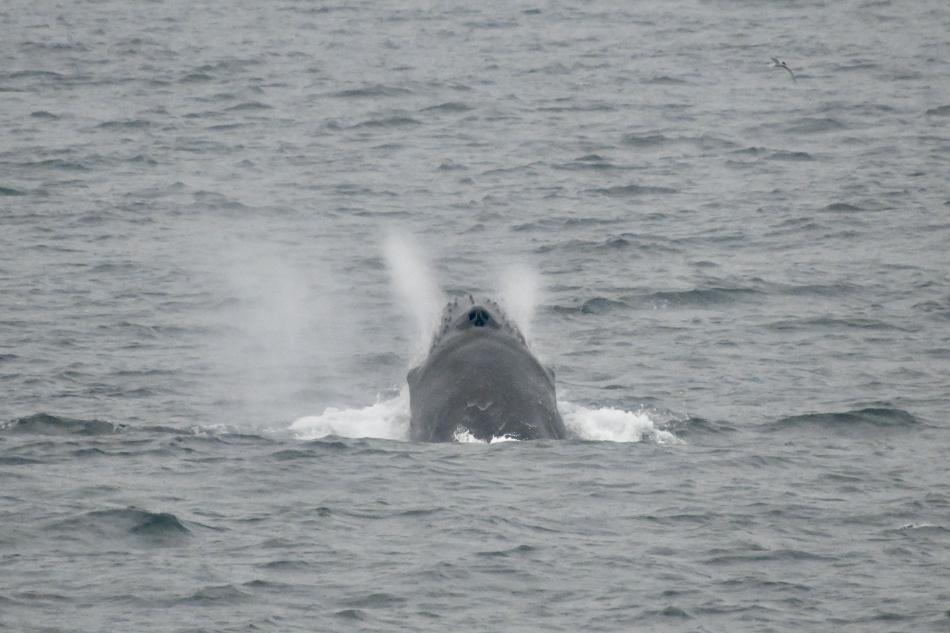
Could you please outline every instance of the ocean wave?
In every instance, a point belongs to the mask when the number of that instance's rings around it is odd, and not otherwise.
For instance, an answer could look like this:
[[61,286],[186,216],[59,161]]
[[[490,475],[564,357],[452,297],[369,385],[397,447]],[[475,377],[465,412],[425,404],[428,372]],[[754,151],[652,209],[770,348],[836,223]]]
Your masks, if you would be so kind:
[[472,111],[474,107],[462,102],[452,101],[454,102],[447,102],[423,108],[421,112],[442,112],[457,113]]
[[47,529],[67,532],[74,537],[108,537],[123,534],[155,543],[165,543],[189,536],[193,533],[180,518],[170,512],[153,512],[133,506],[123,508],[114,508],[87,512],[80,515],[59,521]]
[[234,604],[246,601],[251,598],[251,594],[243,591],[232,585],[210,585],[201,588],[194,592],[177,600],[174,604],[183,605],[205,605]]
[[278,450],[271,454],[272,458],[278,461],[294,461],[308,459],[320,458],[328,453],[332,453],[349,450],[352,444],[340,439],[332,439],[336,437],[345,437],[330,433],[317,440],[309,440],[301,447]]
[[392,97],[411,95],[412,91],[408,89],[380,84],[372,84],[356,88],[343,90],[331,93],[332,97],[348,99],[359,98]]
[[822,208],[823,211],[841,213],[849,213],[866,211],[861,207],[847,203],[838,202],[829,204]]
[[0,432],[19,434],[52,435],[103,435],[119,433],[127,429],[127,425],[117,425],[96,419],[88,420],[60,417],[46,413],[38,413],[25,417],[16,419],[0,426]]
[[[618,220],[589,217],[547,217],[534,221],[512,225],[511,230],[516,231],[559,231],[566,229],[618,224]],[[571,246],[579,246],[598,247],[601,243],[572,239],[558,244],[539,247],[537,252],[546,252],[560,248],[566,245]]]
[[769,432],[777,432],[807,430],[824,431],[839,433],[860,433],[868,431],[895,431],[915,429],[923,423],[910,413],[902,409],[883,407],[870,407],[851,411],[812,413],[785,417],[762,426],[762,430]]
[[280,593],[285,592],[293,588],[292,584],[259,579],[243,582],[241,586],[254,590]]
[[99,129],[106,130],[121,130],[144,129],[149,127],[153,124],[150,121],[141,119],[126,119],[122,120],[112,120],[101,123],[95,127]]
[[69,171],[84,172],[92,170],[87,164],[80,162],[58,159],[46,159],[44,160],[28,162],[18,164],[17,166],[30,169],[34,168],[39,169],[48,169],[56,171]]
[[67,41],[69,42],[55,41],[40,41],[28,40],[21,43],[21,47],[25,50],[47,52],[59,52],[63,51],[78,52],[82,53],[89,52],[90,48],[81,42]]
[[279,559],[256,564],[258,568],[283,572],[292,571],[299,571],[312,572],[313,567],[311,562],[297,559],[285,560]]
[[232,112],[247,112],[271,110],[273,107],[265,103],[257,101],[252,101],[248,102],[244,102],[227,108],[225,111]]
[[587,170],[596,171],[621,170],[629,168],[614,164],[605,157],[595,154],[589,154],[574,159],[570,161],[553,165],[555,169],[574,171],[583,171]]
[[665,425],[665,429],[681,439],[686,439],[694,436],[715,435],[738,432],[738,428],[728,422],[717,420],[711,420],[700,417],[689,417],[682,419],[675,419]]
[[656,292],[641,298],[637,298],[637,302],[649,303],[655,306],[667,307],[720,305],[733,303],[764,294],[760,291],[752,288],[736,287],[713,287],[711,288],[694,289],[679,291],[664,291]]
[[363,595],[359,595],[340,600],[342,604],[353,609],[376,608],[389,608],[401,605],[407,602],[406,598],[383,592],[374,592]]
[[603,188],[588,189],[587,193],[604,195],[610,197],[627,197],[656,194],[673,194],[678,193],[678,189],[660,186],[651,186],[639,185],[631,183],[627,185],[621,185]]
[[861,317],[842,318],[828,317],[815,317],[800,319],[786,319],[767,324],[767,328],[776,331],[813,331],[817,329],[848,329],[907,332],[915,331],[911,328],[898,326],[881,320]]
[[334,612],[333,616],[343,620],[354,621],[362,621],[366,619],[366,615],[364,611],[359,609],[343,609]]
[[421,125],[421,122],[411,117],[398,115],[388,117],[369,119],[352,126],[353,129],[372,128],[393,128],[409,126]]
[[879,64],[875,62],[866,60],[855,60],[848,63],[840,63],[834,64],[834,71],[845,72],[863,70],[871,70],[879,68]]
[[212,75],[205,72],[188,72],[179,79],[179,83],[197,83],[211,81],[215,78]]
[[845,130],[847,126],[839,120],[829,117],[803,117],[784,124],[784,128],[790,133],[805,134],[817,134]]
[[859,291],[863,287],[849,283],[838,283],[836,284],[813,284],[791,285],[774,285],[770,292],[794,296],[810,296],[808,295],[831,297],[839,297]]
[[507,548],[499,550],[491,550],[479,551],[475,553],[476,556],[490,558],[507,558],[525,555],[536,551],[539,548],[524,544],[523,544],[512,548]]
[[725,139],[705,134],[698,136],[670,136],[657,132],[649,132],[641,134],[630,133],[623,136],[622,143],[640,148],[663,147],[681,145],[691,146],[702,151],[725,150],[737,147],[736,143]]
[[35,78],[59,80],[63,80],[67,77],[59,72],[35,69],[27,69],[23,70],[0,73],[0,80],[9,79],[28,79]]
[[626,310],[630,309],[630,305],[622,301],[598,296],[586,300],[579,305],[571,306],[553,305],[553,311],[563,314],[590,314],[597,315],[606,313],[617,310]]
[[651,77],[643,79],[640,83],[654,85],[684,85],[688,83],[686,80],[666,75],[655,75]]
[[[579,103],[566,105],[546,106],[537,107],[537,112],[563,113],[564,112],[611,112],[617,110],[616,106],[608,103],[598,102],[592,103]],[[552,74],[563,74],[557,66],[550,66],[528,72],[536,72]]]
[[[44,437],[99,437],[106,438],[119,435],[134,435],[137,441],[143,441],[143,437],[148,435],[173,436],[176,442],[210,442],[227,444],[268,441],[266,437],[231,425],[223,424],[210,424],[179,427],[164,425],[135,425],[108,422],[96,419],[87,420],[54,415],[47,413],[37,413],[0,424],[0,437],[4,434],[28,436],[32,435]],[[138,452],[114,452],[110,455],[161,453],[168,449],[152,447]],[[88,446],[78,450],[87,451],[80,455],[96,455],[95,447]],[[139,394],[136,389],[126,392],[136,398]],[[102,386],[103,390],[111,393],[115,388]],[[50,449],[55,445],[50,443]]]
[[817,554],[798,549],[778,549],[776,550],[769,550],[745,552],[725,553],[713,556],[704,561],[707,565],[727,565],[734,564],[776,562],[821,561],[835,560],[835,557]]
[[810,153],[801,151],[794,151],[778,150],[767,156],[767,160],[784,161],[813,161],[814,157]]
[[[805,151],[783,150],[785,149],[774,150],[763,147],[748,147],[736,150],[730,153],[732,155],[746,156],[775,161],[812,161],[816,158],[811,154]],[[746,161],[739,163],[744,165],[752,163],[752,161]]]
[[650,134],[628,134],[623,137],[622,142],[626,144],[641,147],[658,146],[672,143],[674,140],[662,134],[654,133]]
[[14,455],[5,456],[0,455],[0,466],[9,466],[32,465],[45,463],[41,460]]
[[929,523],[908,523],[890,531],[900,533],[929,534],[942,536],[950,533],[950,529],[940,525]]
[[18,600],[0,594],[0,607],[19,606],[23,605],[24,603]]
[[165,537],[169,535],[190,534],[191,530],[184,525],[179,518],[172,514],[163,512],[155,513],[130,508],[136,525],[128,529],[130,533],[141,535]]
[[918,303],[912,306],[913,308],[931,316],[942,320],[946,320],[950,319],[950,298],[946,301],[927,301]]

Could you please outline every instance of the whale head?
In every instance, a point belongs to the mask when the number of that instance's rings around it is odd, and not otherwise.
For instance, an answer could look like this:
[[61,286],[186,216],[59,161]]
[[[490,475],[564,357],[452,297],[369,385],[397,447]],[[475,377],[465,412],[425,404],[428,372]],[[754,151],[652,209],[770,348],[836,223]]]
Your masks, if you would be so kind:
[[407,374],[410,400],[410,438],[426,441],[450,441],[461,436],[469,436],[485,442],[502,437],[512,439],[563,438],[567,433],[557,409],[554,373],[532,354],[521,331],[496,302],[489,299],[477,300],[470,295],[466,298],[451,301],[445,308],[427,356]]
[[496,302],[490,299],[476,300],[471,294],[466,298],[453,300],[444,307],[438,330],[433,337],[429,352],[460,336],[497,335],[512,337],[522,344],[526,344],[525,339],[517,325],[510,319]]

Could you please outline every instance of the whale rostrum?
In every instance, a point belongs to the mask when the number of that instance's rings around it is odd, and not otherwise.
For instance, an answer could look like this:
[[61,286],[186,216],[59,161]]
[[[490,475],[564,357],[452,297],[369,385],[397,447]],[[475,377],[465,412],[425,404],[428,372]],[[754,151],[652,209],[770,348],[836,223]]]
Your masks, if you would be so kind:
[[426,358],[408,373],[411,412],[410,437],[416,441],[452,441],[466,435],[489,442],[496,438],[527,439],[561,439],[567,435],[563,421],[557,409],[554,372],[540,363],[530,350],[519,328],[511,322],[497,303],[489,299],[477,301],[470,294],[465,301],[456,299],[447,304]]

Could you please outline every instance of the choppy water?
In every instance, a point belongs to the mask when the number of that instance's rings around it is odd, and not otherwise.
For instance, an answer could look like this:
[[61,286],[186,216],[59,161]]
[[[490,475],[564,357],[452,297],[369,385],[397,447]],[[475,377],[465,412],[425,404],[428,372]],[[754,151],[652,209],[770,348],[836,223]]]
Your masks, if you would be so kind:
[[[950,8],[941,2],[356,3],[278,2],[8,2],[0,6],[0,626],[13,631],[287,631],[946,630],[950,623],[950,190]],[[446,293],[497,294],[522,305],[522,328],[557,373],[560,405],[577,439],[560,442],[430,445],[406,442],[405,371],[424,342],[420,327],[435,297],[423,281],[431,273]],[[386,254],[393,233],[414,236],[416,252]],[[798,78],[767,66],[771,56],[785,58]]]

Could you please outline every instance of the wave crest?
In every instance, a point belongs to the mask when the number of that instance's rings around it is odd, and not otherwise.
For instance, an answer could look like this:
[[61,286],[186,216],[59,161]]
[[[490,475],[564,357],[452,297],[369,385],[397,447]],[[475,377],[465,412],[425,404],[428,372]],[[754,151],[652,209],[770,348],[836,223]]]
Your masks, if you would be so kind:
[[837,433],[861,432],[871,429],[883,431],[910,429],[918,426],[922,423],[913,415],[901,409],[884,407],[868,407],[862,409],[840,412],[828,412],[804,414],[786,417],[765,425],[764,430],[772,432],[779,432],[787,430],[809,429]]
[[0,432],[45,435],[104,435],[118,433],[126,429],[125,425],[117,425],[96,419],[90,420],[77,419],[57,416],[46,413],[37,413],[32,415],[16,419],[0,426]]

